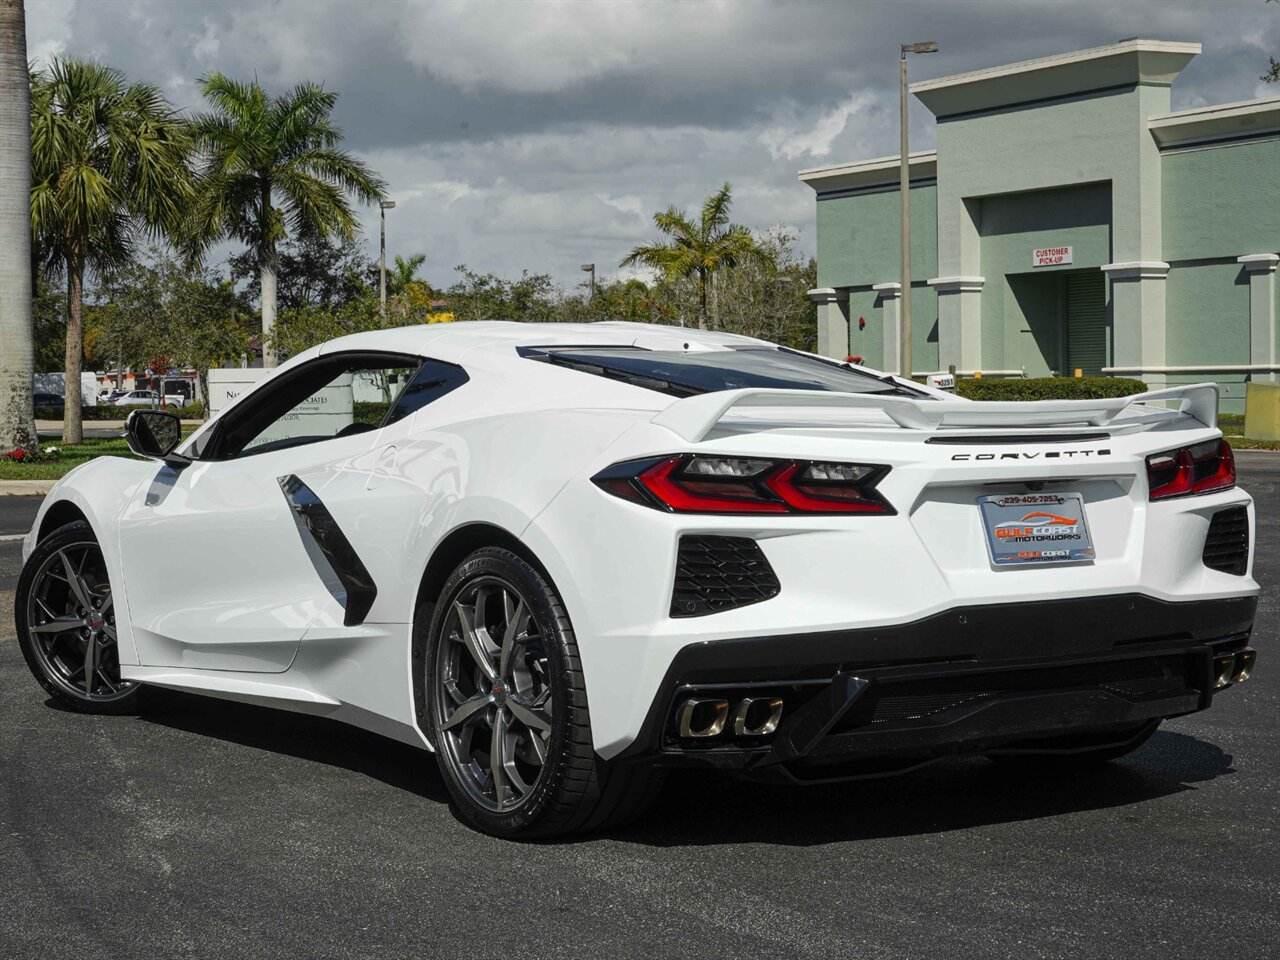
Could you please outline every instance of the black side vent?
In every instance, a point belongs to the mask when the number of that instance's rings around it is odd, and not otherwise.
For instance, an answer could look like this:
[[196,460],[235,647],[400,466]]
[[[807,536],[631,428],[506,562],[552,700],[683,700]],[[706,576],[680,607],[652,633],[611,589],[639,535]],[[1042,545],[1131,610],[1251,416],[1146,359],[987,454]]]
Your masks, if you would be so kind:
[[1234,575],[1244,575],[1247,569],[1249,546],[1248,518],[1246,507],[1234,507],[1215,513],[1212,517],[1202,556],[1203,563],[1210,568]]
[[670,616],[675,617],[690,617],[706,615],[767,600],[780,594],[780,583],[756,541],[749,538],[687,535],[680,538]]

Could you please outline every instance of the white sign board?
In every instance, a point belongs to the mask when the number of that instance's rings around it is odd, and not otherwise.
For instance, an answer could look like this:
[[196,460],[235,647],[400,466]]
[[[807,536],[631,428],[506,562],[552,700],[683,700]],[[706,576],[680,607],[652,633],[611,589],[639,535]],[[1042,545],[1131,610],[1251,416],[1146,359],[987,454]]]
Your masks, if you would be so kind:
[[939,389],[953,391],[955,390],[955,378],[953,374],[948,373],[940,374],[929,374],[926,379],[927,385],[934,388]]
[[[299,436],[318,436],[331,437],[354,421],[352,375],[344,374],[319,390],[273,424],[247,446],[251,447],[277,440]],[[210,415],[216,415],[242,394],[256,385],[269,372],[261,368],[222,368],[209,370]]]
[[1033,249],[1032,267],[1057,266],[1073,263],[1072,247],[1068,246]]

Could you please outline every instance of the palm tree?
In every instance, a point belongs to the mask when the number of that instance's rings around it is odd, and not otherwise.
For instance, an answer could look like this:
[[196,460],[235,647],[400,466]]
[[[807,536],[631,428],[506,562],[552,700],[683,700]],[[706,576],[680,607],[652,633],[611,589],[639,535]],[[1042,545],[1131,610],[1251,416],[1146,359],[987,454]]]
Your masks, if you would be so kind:
[[417,271],[425,261],[426,255],[418,252],[405,259],[398,255],[394,256],[394,266],[388,273],[387,283],[389,291],[394,294],[404,293],[411,285],[424,283],[416,277]]
[[343,135],[330,119],[338,95],[306,81],[284,95],[271,98],[257,81],[244,83],[216,73],[200,80],[212,111],[195,118],[196,136],[207,155],[189,237],[189,251],[197,255],[227,236],[245,243],[255,255],[260,271],[264,366],[275,367],[278,352],[271,342],[276,312],[277,246],[290,230],[296,234],[311,230],[325,237],[352,238],[358,225],[346,194],[353,194],[366,204],[382,199],[386,183],[363,163],[338,147]]
[[660,232],[672,239],[666,242],[637,246],[620,262],[619,266],[644,265],[661,271],[668,281],[692,276],[697,278],[699,298],[699,328],[706,329],[708,325],[708,288],[713,275],[719,270],[750,261],[772,266],[773,259],[770,253],[760,245],[746,227],[730,223],[731,186],[727,181],[721,189],[707,198],[702,207],[700,220],[695,223],[681,210],[673,206],[665,212],[653,215],[654,224]]
[[32,377],[34,353],[32,315],[31,238],[29,229],[30,153],[30,103],[23,0],[0,0],[0,159],[0,284],[0,444],[4,451],[35,446],[37,442],[32,409]]
[[189,164],[192,143],[186,123],[151,84],[127,83],[122,72],[91,61],[54,59],[49,70],[32,73],[30,221],[35,243],[46,272],[66,274],[68,314],[65,356],[66,385],[63,443],[82,442],[81,389],[83,288],[86,270],[110,267],[128,260],[137,233],[160,237],[175,234],[193,197]]

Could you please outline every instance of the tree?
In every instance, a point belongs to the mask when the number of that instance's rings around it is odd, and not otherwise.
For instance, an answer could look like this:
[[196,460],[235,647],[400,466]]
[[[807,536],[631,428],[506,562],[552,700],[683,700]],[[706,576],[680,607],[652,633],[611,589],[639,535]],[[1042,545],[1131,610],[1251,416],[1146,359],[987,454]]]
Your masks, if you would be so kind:
[[425,261],[426,255],[418,252],[406,259],[396,254],[392,269],[388,271],[387,284],[389,293],[394,294],[404,293],[414,286],[426,287],[425,283],[417,278],[416,273]]
[[[188,251],[197,257],[212,244],[229,236],[244,243],[254,255],[260,278],[264,346],[271,341],[277,305],[278,246],[291,230],[295,238],[310,232],[324,238],[352,239],[358,225],[347,196],[352,193],[365,204],[383,199],[386,183],[362,162],[339,148],[343,133],[330,120],[338,95],[306,81],[284,95],[271,98],[256,80],[245,84],[215,72],[200,81],[212,110],[195,118],[196,136],[207,157],[190,226]],[[264,366],[275,367],[277,359],[271,349],[264,349]]]
[[192,144],[187,125],[150,83],[128,84],[120,71],[89,61],[55,59],[48,71],[35,72],[31,79],[31,227],[45,268],[63,272],[67,285],[66,387],[63,443],[82,442],[80,373],[82,364],[84,279],[87,270],[107,268],[128,258],[138,232],[159,236],[175,234],[192,197],[189,163]]
[[0,444],[6,452],[17,448],[30,449],[38,444],[33,415],[32,400],[34,352],[32,318],[31,234],[29,229],[30,153],[30,99],[23,0],[0,0],[0,157],[4,158],[0,166]]
[[106,362],[136,369],[157,369],[155,359],[163,357],[165,364],[196,370],[201,400],[207,397],[207,370],[217,364],[236,361],[249,347],[249,330],[241,319],[246,313],[230,282],[207,271],[189,269],[163,248],[153,248],[145,260],[132,261],[102,277],[90,315],[96,352]]
[[689,276],[696,279],[699,297],[699,328],[708,328],[708,291],[714,275],[720,270],[750,261],[768,265],[770,257],[745,226],[729,223],[729,211],[732,203],[731,186],[727,181],[722,188],[704,201],[699,220],[695,222],[675,206],[653,216],[654,223],[660,232],[672,239],[666,242],[637,246],[620,262],[620,266],[642,265],[658,270],[667,281]]
[[[324,237],[308,229],[300,235],[283,240],[278,248],[277,313],[310,305],[335,306],[365,297],[376,284],[377,263],[366,254],[358,234],[346,239]],[[243,290],[250,300],[261,302],[261,284],[256,252],[247,250],[228,259],[233,278],[250,278]]]
[[463,277],[445,291],[445,299],[458,320],[499,320],[529,322],[544,322],[557,319],[556,289],[549,275],[522,272],[520,279],[509,281],[492,274],[479,274],[462,265],[455,268]]

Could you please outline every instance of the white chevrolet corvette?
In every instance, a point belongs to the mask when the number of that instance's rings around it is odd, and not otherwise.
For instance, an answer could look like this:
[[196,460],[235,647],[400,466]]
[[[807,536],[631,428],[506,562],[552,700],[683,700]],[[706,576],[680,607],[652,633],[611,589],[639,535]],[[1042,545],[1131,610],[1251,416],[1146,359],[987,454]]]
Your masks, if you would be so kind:
[[1119,400],[974,403],[869,370],[730,335],[638,324],[561,325],[464,323],[356,334],[307,351],[273,372],[184,441],[171,414],[136,410],[125,429],[133,450],[152,459],[100,458],[70,473],[48,496],[27,539],[15,610],[21,646],[36,678],[59,703],[85,712],[124,713],[147,684],[332,717],[433,751],[460,812],[478,828],[498,835],[545,835],[598,828],[639,814],[671,765],[697,765],[800,784],[904,770],[956,753],[1066,763],[1115,758],[1139,746],[1163,719],[1200,710],[1253,668],[1249,639],[1259,588],[1251,576],[1252,499],[1236,485],[1232,452],[1216,427],[1216,387],[1183,386]]

